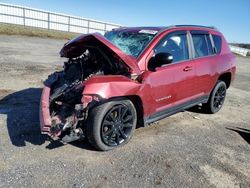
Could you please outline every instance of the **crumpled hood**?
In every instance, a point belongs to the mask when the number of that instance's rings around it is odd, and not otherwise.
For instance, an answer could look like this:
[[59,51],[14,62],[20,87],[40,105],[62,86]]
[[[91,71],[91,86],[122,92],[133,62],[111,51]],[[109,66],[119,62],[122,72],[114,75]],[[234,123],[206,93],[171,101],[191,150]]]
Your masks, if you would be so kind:
[[72,58],[80,56],[83,53],[84,47],[91,46],[95,46],[97,47],[102,45],[103,46],[111,51],[115,54],[116,54],[119,59],[123,62],[135,73],[140,74],[140,70],[138,66],[135,58],[122,52],[120,49],[113,44],[100,34],[98,33],[94,33],[92,34],[88,34],[82,35],[71,40],[64,45],[60,52],[61,57]]

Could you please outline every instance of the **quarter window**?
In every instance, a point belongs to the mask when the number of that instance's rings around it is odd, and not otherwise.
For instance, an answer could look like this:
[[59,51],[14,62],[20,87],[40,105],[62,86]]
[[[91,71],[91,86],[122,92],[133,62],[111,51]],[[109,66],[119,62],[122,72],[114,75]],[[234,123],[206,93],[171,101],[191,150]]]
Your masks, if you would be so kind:
[[188,48],[187,38],[186,34],[170,34],[160,42],[160,44],[156,47],[155,52],[155,54],[159,53],[164,52],[170,53],[173,57],[173,63],[184,60],[189,59]]
[[196,58],[199,57],[207,56],[213,54],[211,41],[208,34],[192,34],[192,38],[194,47],[195,55]]
[[212,35],[212,36],[216,50],[216,52],[218,55],[221,51],[221,41],[222,43],[221,37],[216,35]]

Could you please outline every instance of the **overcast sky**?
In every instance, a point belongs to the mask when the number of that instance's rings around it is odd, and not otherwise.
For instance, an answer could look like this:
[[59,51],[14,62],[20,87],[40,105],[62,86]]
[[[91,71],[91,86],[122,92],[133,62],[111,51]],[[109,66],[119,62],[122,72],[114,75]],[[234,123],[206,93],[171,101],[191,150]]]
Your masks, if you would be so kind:
[[31,0],[3,0],[0,2],[19,5],[56,12],[78,16],[93,19],[115,23],[127,26],[165,26],[179,24],[196,24],[212,26],[216,26],[225,36],[229,42],[237,42],[250,43],[250,0],[187,0],[189,1],[181,0],[157,0],[152,1],[140,0],[98,0]]

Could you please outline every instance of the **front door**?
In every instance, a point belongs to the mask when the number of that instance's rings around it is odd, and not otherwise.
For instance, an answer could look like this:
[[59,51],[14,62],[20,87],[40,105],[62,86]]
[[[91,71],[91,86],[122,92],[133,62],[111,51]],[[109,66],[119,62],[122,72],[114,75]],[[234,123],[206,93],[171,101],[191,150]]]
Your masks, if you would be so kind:
[[151,111],[151,114],[157,113],[186,102],[194,98],[198,92],[196,88],[195,79],[195,69],[194,62],[188,58],[190,53],[188,49],[188,41],[187,32],[183,31],[179,31],[171,33],[164,37],[154,50],[154,54],[167,52],[173,56],[173,61],[171,64],[163,65],[162,67],[158,67],[155,71],[149,71],[144,77],[144,83],[148,84],[151,88],[150,93],[153,103]]

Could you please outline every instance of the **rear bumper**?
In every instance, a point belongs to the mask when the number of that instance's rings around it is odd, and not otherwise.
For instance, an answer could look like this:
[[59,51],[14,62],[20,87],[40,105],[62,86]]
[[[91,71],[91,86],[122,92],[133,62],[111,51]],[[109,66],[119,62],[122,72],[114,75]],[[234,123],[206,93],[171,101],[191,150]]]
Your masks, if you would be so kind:
[[51,124],[50,109],[49,107],[50,87],[46,86],[43,89],[41,97],[40,106],[40,110],[39,115],[40,123],[41,133],[44,134],[50,134]]

